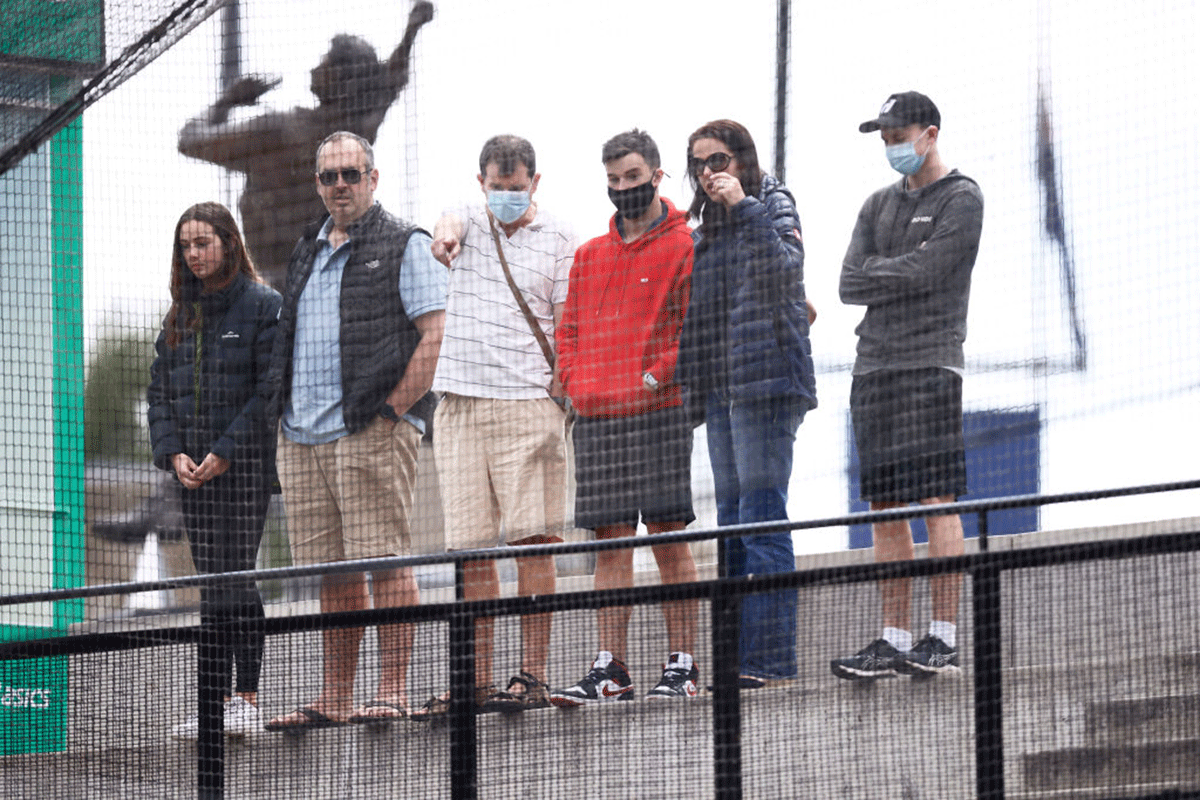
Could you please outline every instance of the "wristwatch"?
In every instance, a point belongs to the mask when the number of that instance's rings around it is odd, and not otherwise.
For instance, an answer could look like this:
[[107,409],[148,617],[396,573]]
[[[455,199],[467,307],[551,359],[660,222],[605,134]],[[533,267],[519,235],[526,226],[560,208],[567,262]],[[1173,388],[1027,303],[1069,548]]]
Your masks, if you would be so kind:
[[658,381],[651,373],[647,372],[643,374],[643,385],[650,391],[657,391],[660,385]]

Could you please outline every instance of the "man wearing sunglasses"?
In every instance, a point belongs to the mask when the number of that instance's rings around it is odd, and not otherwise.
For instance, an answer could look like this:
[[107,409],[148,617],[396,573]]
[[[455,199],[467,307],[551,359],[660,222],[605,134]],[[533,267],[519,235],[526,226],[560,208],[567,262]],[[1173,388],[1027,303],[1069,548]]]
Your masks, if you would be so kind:
[[[430,235],[388,213],[373,199],[379,178],[368,141],[342,130],[329,136],[317,151],[315,186],[329,216],[309,228],[295,247],[289,267],[272,362],[272,419],[280,419],[277,465],[286,506],[293,563],[308,564],[409,554],[411,546],[410,521],[419,443],[437,403],[430,390],[442,335],[446,287],[445,270],[430,257]],[[355,723],[382,725],[408,714],[406,681],[414,627],[408,624],[379,627],[380,677],[375,697],[357,710],[352,708],[352,693],[362,628],[325,630],[323,684],[319,698],[266,724],[268,730],[295,732]],[[364,572],[322,576],[319,605],[324,613],[366,609],[370,604]],[[419,592],[410,568],[373,570],[371,585],[375,608],[415,605]]]
[[[867,307],[858,334],[850,401],[852,420],[861,467],[861,496],[876,511],[917,503],[929,505],[950,503],[967,491],[962,412],[962,377],[971,273],[978,253],[983,213],[983,196],[976,182],[944,164],[938,150],[941,114],[928,96],[912,91],[890,95],[876,118],[860,124],[860,133],[879,131],[888,161],[902,179],[870,195],[860,211],[839,279],[842,302]],[[932,615],[928,634],[913,645],[911,629],[911,579],[881,581],[883,634],[853,656],[831,660],[832,673],[843,679],[868,680],[905,674],[925,677],[959,670],[955,633],[962,576],[950,574],[931,577]],[[875,561],[911,561],[915,549],[907,520],[876,523],[873,527]],[[928,517],[929,557],[952,557],[963,553],[963,529],[957,514]]]

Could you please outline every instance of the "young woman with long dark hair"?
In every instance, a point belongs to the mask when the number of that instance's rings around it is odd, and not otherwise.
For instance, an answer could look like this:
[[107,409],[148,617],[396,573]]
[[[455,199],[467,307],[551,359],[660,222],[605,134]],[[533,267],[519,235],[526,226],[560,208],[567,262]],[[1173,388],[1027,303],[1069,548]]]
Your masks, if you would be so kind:
[[[158,338],[148,394],[148,415],[155,466],[173,472],[184,488],[182,500],[186,529],[197,571],[201,574],[253,570],[274,483],[274,437],[264,418],[266,380],[281,296],[260,282],[233,217],[223,205],[205,201],[186,210],[175,227],[170,281],[171,305]],[[226,735],[243,735],[262,728],[256,700],[264,646],[262,600],[254,583],[246,582],[201,588],[202,623],[235,623],[231,639],[216,648],[221,663],[207,666],[220,670],[226,689],[224,715]],[[195,716],[172,729],[174,738],[195,739],[199,728]],[[233,685],[233,668],[236,663],[237,686]]]

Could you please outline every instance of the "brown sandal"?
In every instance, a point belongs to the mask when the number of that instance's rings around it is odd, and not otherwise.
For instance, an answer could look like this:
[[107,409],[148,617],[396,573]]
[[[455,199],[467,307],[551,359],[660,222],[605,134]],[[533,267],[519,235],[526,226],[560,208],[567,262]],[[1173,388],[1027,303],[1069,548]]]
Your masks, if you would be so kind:
[[[533,709],[550,707],[549,687],[528,672],[521,671],[518,675],[511,678],[505,691],[492,693],[480,707],[481,713],[499,712],[504,713],[515,713]],[[524,687],[518,692],[512,691],[516,686]]]
[[[411,712],[409,718],[414,721],[427,721],[437,718],[445,717],[449,712],[450,706],[450,694],[448,690],[442,694],[431,697],[421,708]],[[480,713],[481,709],[489,698],[497,694],[496,686],[492,685],[475,687],[475,694],[474,701],[476,713]]]

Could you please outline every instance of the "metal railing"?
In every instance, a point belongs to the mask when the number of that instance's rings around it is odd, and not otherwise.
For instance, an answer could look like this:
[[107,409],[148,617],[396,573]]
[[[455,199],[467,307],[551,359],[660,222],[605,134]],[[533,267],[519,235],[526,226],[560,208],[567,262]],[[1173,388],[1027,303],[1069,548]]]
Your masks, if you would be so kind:
[[[742,797],[741,716],[738,671],[741,599],[748,594],[777,590],[966,572],[972,579],[976,797],[980,800],[1001,800],[1005,795],[1003,734],[1001,576],[1006,571],[1075,562],[1200,551],[1200,531],[993,551],[987,535],[987,515],[994,511],[1200,488],[1200,480],[1049,495],[1032,495],[886,510],[803,521],[784,521],[590,542],[471,550],[439,555],[378,559],[166,579],[154,582],[114,584],[0,596],[0,606],[230,583],[250,579],[260,581],[450,563],[454,565],[456,602],[268,618],[262,622],[268,636],[334,628],[441,621],[449,625],[451,789],[454,800],[473,800],[478,794],[476,723],[474,708],[474,625],[476,618],[543,613],[697,598],[708,600],[711,610],[712,713],[715,799],[732,800]],[[575,554],[676,542],[723,540],[730,537],[956,514],[978,515],[980,552],[953,557],[897,562],[844,565],[765,576],[524,597],[463,602],[464,565],[475,560]],[[123,632],[100,632],[0,643],[0,661],[125,650],[171,644],[197,644],[201,663],[224,641],[230,622]],[[221,731],[221,697],[225,689],[209,668],[198,672],[201,717],[198,745],[198,798],[224,797],[224,738]]]

